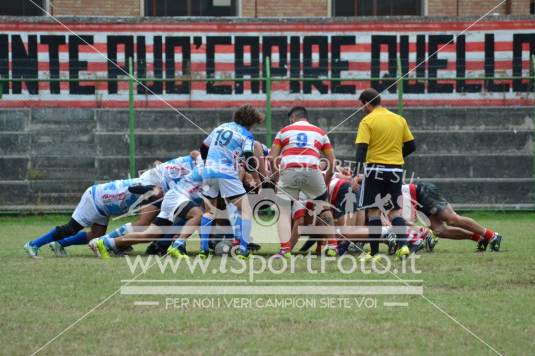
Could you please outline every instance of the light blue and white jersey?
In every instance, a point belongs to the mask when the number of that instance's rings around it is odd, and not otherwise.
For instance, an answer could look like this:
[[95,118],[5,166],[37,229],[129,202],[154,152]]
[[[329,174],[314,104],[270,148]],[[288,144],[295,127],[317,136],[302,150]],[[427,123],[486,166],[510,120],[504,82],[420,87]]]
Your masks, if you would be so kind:
[[204,166],[201,158],[196,163],[188,175],[182,177],[178,183],[174,185],[171,189],[175,190],[188,197],[192,200],[197,200],[200,196],[202,188]]
[[195,165],[194,159],[189,155],[180,157],[158,164],[153,168],[144,172],[140,177],[140,178],[153,184],[161,187],[164,193],[168,191],[184,177],[191,172]]
[[128,188],[135,185],[146,185],[146,182],[139,178],[134,178],[136,179],[117,180],[106,183],[93,185],[91,188],[92,195],[97,209],[100,214],[104,216],[117,216],[127,213],[130,207],[134,205],[139,199],[141,203],[141,195],[131,193]]
[[239,165],[240,157],[243,157],[245,152],[253,152],[254,138],[252,133],[244,127],[234,122],[230,122],[219,126],[211,132],[209,136],[205,139],[204,144],[209,147],[206,163],[204,178],[209,179],[219,178],[228,179],[238,179],[239,175]]

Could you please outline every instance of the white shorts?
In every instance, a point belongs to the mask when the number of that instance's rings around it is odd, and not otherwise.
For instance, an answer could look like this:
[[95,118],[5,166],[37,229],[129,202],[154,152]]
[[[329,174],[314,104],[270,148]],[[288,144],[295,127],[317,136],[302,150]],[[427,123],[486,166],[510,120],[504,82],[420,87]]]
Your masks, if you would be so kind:
[[285,196],[289,196],[294,200],[298,200],[300,192],[304,193],[308,199],[316,199],[326,193],[327,189],[323,175],[319,170],[314,169],[292,168],[281,170],[277,189],[277,194]]
[[83,194],[75,210],[72,215],[72,218],[82,226],[84,227],[88,227],[94,224],[97,224],[103,226],[108,226],[108,217],[101,214],[98,210],[95,204],[92,192],[92,187],[88,187]]
[[192,201],[189,195],[180,192],[176,190],[172,189],[166,193],[163,200],[161,205],[160,212],[157,217],[163,219],[168,220],[173,223],[176,217],[180,214],[182,210],[187,204],[187,203]]
[[240,196],[246,193],[245,189],[242,182],[236,178],[208,178],[203,181],[203,187],[202,194],[206,197],[214,199],[219,196],[223,198],[227,198],[231,197]]

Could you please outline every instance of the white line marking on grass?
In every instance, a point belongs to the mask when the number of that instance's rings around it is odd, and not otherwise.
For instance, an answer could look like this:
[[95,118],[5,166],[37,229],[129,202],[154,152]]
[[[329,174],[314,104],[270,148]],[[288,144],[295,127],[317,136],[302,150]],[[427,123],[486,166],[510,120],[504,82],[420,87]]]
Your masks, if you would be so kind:
[[409,305],[409,303],[407,302],[385,302],[382,304],[386,307],[408,307]]
[[136,306],[159,306],[160,304],[160,302],[158,301],[135,301],[134,304]]

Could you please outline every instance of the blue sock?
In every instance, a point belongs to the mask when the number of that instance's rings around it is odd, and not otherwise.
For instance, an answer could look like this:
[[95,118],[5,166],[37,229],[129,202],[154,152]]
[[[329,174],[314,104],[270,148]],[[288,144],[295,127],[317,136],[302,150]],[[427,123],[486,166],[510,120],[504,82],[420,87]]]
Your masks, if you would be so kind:
[[104,236],[113,239],[123,236],[132,231],[132,225],[131,223],[127,223],[108,233]]
[[50,231],[38,238],[32,241],[30,241],[30,245],[34,247],[40,248],[42,246],[54,241],[54,233],[56,232],[56,228],[55,227],[50,230]]
[[63,239],[58,241],[58,242],[61,246],[65,247],[73,245],[85,245],[87,242],[87,232],[83,231],[80,231],[76,234]]
[[248,254],[249,252],[249,244],[252,225],[250,220],[242,220],[240,216],[237,216],[235,221],[235,225],[238,227],[238,231],[239,235],[235,238],[239,238],[240,244],[240,249],[244,254]]
[[182,246],[184,246],[185,248],[186,240],[182,239],[178,239],[173,242],[173,246],[174,248],[178,248]]
[[111,238],[107,237],[102,237],[104,244],[108,250],[116,251],[116,247],[115,240]]
[[213,220],[207,217],[203,216],[202,217],[201,221],[200,234],[200,240],[201,238],[200,245],[201,251],[209,251],[209,239],[211,231],[211,227],[213,222]]

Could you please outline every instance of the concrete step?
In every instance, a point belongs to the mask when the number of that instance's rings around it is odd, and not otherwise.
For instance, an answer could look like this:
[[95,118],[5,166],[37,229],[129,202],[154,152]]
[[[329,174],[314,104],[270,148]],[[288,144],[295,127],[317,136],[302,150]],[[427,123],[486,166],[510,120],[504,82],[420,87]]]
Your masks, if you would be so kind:
[[29,162],[30,161],[28,157],[7,157],[3,156],[5,157],[0,157],[0,180],[26,180],[28,172]]
[[96,180],[98,177],[96,168],[87,169],[87,168],[74,169],[68,168],[57,168],[41,169],[31,168],[31,180],[48,180],[55,179],[64,181],[75,180]]
[[30,151],[30,134],[26,132],[25,133],[19,132],[0,132],[0,156],[21,156],[28,155]]
[[72,205],[76,206],[80,200],[81,196],[81,193],[39,193],[34,195],[33,200],[34,204],[41,205]]
[[[123,179],[128,178],[129,172],[129,160],[128,156],[114,156],[112,157],[103,157],[97,158],[98,176],[101,179],[106,180]],[[151,168],[153,166],[153,162],[157,160],[162,162],[177,157],[169,156],[144,156],[136,156],[136,167],[138,172]],[[188,155],[189,152],[183,153]]]
[[24,205],[32,202],[31,195],[30,185],[28,181],[20,180],[14,180],[10,181],[0,181],[0,201],[4,205]]
[[35,214],[52,213],[71,214],[77,205],[39,205],[27,203],[26,204],[8,205],[0,205],[0,214]]
[[[215,111],[197,110],[180,110],[187,118],[185,118],[178,113],[170,109],[164,110],[136,110],[136,127],[140,130],[165,131],[179,131],[185,129],[203,131],[199,127],[208,131],[225,122],[233,121],[233,110],[219,110]],[[112,110],[96,110],[97,131],[102,132],[112,132],[117,131],[122,132],[126,132],[128,128],[128,112],[122,109]],[[194,122],[192,124],[188,119]]]
[[[430,132],[416,131],[413,132],[415,137],[418,153],[433,154],[476,154],[489,153],[531,154],[533,151],[533,133],[530,131],[514,131],[504,130],[499,131],[483,131]],[[335,148],[335,152],[341,155],[349,155],[355,151],[355,133],[348,131],[337,131],[329,135],[332,142]]]
[[93,140],[85,142],[76,139],[71,136],[71,139],[67,139],[64,141],[57,142],[57,140],[48,136],[43,136],[36,142],[32,142],[31,149],[31,156],[57,156],[72,157],[74,152],[79,157],[95,157],[97,149]]
[[32,142],[32,146],[38,145],[59,144],[63,143],[78,144],[94,143],[94,135],[93,131],[84,132],[78,131],[73,127],[71,132],[66,126],[60,130],[54,130],[50,129],[34,131],[32,130],[32,134],[31,138]]
[[534,191],[535,179],[498,179],[494,178],[482,179],[452,179],[422,178],[418,180],[435,183],[442,191],[447,200],[453,203],[461,203],[467,205],[500,205],[507,204],[512,205],[533,204],[535,201]]
[[31,192],[34,194],[38,194],[49,193],[53,194],[60,193],[73,193],[81,195],[86,189],[96,182],[92,180],[33,180],[29,181]]
[[81,157],[73,155],[69,156],[57,156],[33,156],[31,160],[32,168],[39,169],[69,168],[70,169],[95,169],[95,157]]
[[521,155],[513,154],[508,155],[500,154],[489,154],[485,155],[477,154],[461,154],[457,155],[417,155],[408,157],[406,165],[406,170],[410,172],[415,172],[416,176],[440,178],[534,178],[533,156],[528,154]]
[[15,132],[18,131],[27,131],[29,126],[30,110],[22,109],[2,109],[0,112],[0,132],[7,131]]
[[[497,107],[495,108],[441,108],[437,111],[433,108],[408,108],[404,110],[404,115],[412,129],[439,130],[497,130],[504,129],[533,130],[532,110],[528,108],[509,108]],[[184,129],[198,129],[190,120],[207,131],[224,122],[232,121],[234,109],[206,110],[187,109],[179,111],[189,119],[170,109],[159,110],[145,109],[137,109],[136,114],[136,124],[139,129],[173,131]],[[341,129],[356,129],[361,119],[364,115],[363,111],[334,109],[310,109],[309,114],[312,122],[329,131],[337,126]],[[123,109],[110,110],[106,109],[96,110],[97,130],[106,132],[125,131],[128,126],[128,111]],[[288,124],[287,111],[275,109],[272,113],[272,126],[275,131]],[[396,108],[391,109],[395,112]]]
[[[414,172],[415,176],[441,178],[532,178],[534,173],[533,170],[533,156],[528,154],[436,154],[414,154],[407,157],[405,168],[409,176]],[[342,160],[342,165],[347,165],[351,162],[355,162],[355,153],[349,155],[337,155],[337,159]]]
[[[163,132],[159,133],[151,132],[138,132],[136,136],[136,152],[146,156],[163,157],[172,157],[184,151],[188,152],[193,149],[198,148],[206,136],[202,133],[188,132],[181,133]],[[97,156],[128,156],[128,142],[125,134],[117,133],[99,133],[95,136],[98,149]]]
[[68,110],[61,108],[36,108],[31,110],[31,116],[32,124],[42,124],[47,123],[51,124],[62,123],[64,124],[68,122],[70,123],[81,122],[95,122],[95,111],[91,109],[83,109],[69,108]]
[[[530,131],[521,131],[497,130],[495,131],[463,131],[449,132],[417,131],[413,132],[416,140],[418,153],[433,154],[478,154],[493,153],[516,154],[530,154],[533,149],[532,138],[534,134]],[[165,156],[172,155],[176,152],[198,148],[205,136],[202,132],[188,131],[178,132],[138,132],[136,136],[136,151],[151,156]],[[128,151],[128,143],[126,135],[122,133],[101,133],[96,134],[96,144],[99,150],[98,154],[106,156],[127,155]],[[355,149],[355,133],[350,131],[336,131],[329,135],[337,154],[343,156],[352,155]],[[256,132],[256,136],[259,140],[264,141],[264,136],[262,132]]]

